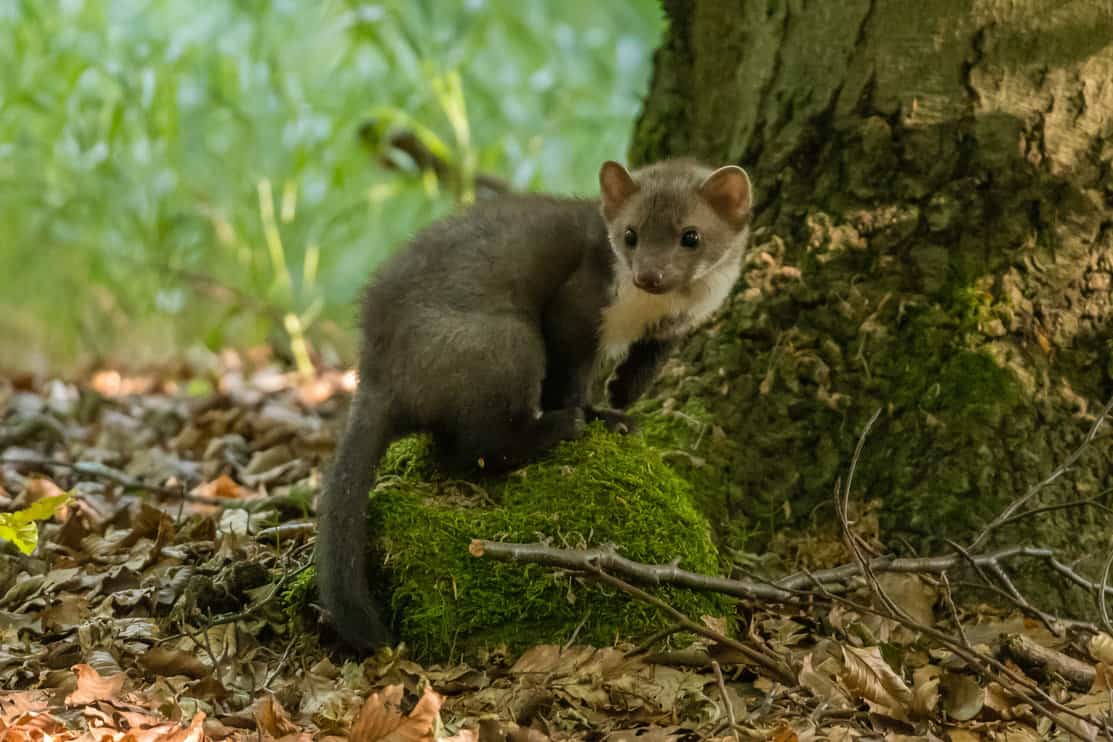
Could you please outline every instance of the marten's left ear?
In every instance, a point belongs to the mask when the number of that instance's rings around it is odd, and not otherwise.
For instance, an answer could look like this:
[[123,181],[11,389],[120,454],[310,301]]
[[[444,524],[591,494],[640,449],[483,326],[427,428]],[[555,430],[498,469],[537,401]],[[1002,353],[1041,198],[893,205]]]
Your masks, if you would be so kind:
[[614,218],[630,197],[637,191],[638,187],[628,170],[619,163],[612,161],[605,161],[601,167],[599,175],[600,186],[604,212],[608,219]]
[[752,192],[750,179],[741,167],[731,165],[719,168],[707,177],[700,187],[700,193],[721,217],[731,223],[743,222],[749,217],[752,207]]

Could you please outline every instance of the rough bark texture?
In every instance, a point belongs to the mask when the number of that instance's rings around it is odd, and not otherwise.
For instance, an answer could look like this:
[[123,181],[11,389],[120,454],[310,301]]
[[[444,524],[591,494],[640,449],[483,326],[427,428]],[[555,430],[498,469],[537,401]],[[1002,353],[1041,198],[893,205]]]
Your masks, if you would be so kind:
[[[685,422],[672,426],[672,443],[701,465],[691,468],[725,523],[725,545],[755,549],[805,523],[830,523],[831,495],[865,421],[879,406],[885,410],[864,452],[855,497],[882,501],[881,522],[888,544],[899,546],[898,531],[920,546],[969,535],[1007,501],[1044,476],[1077,444],[1111,390],[1110,301],[1113,259],[1113,5],[1103,0],[841,0],[667,0],[670,25],[630,155],[635,163],[681,153],[744,165],[752,174],[759,200],[757,260],[720,322],[688,343],[656,390],[657,403]],[[1005,533],[1010,540],[1039,540],[1097,560],[1110,546],[1110,518],[1099,510],[1076,508],[1039,515]],[[1112,480],[1107,437],[1091,448],[1074,471],[1040,502],[1101,496]]]

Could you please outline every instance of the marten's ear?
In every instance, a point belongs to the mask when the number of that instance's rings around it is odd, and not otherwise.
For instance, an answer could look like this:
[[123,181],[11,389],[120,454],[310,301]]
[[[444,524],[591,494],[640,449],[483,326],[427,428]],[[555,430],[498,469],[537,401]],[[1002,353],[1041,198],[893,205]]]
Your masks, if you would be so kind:
[[614,218],[632,195],[639,189],[629,172],[619,163],[612,161],[605,161],[601,167],[599,177],[604,214],[608,219]]
[[741,167],[732,165],[719,168],[707,177],[700,187],[700,193],[719,215],[732,224],[744,223],[749,216],[752,208],[752,192],[750,179]]

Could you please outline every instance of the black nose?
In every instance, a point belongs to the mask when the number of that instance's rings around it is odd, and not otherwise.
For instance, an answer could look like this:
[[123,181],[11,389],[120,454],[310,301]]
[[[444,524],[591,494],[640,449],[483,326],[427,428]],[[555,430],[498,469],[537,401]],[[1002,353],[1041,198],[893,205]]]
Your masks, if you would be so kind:
[[633,278],[633,282],[638,288],[651,293],[662,293],[664,289],[664,278],[661,271],[641,271],[636,273]]

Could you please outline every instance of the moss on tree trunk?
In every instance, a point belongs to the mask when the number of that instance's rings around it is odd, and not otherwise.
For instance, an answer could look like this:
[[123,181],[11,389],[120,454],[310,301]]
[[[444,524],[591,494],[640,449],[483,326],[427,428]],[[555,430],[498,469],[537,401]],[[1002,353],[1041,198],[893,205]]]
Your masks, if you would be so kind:
[[[855,497],[881,501],[881,524],[891,545],[899,533],[922,545],[970,535],[1006,502],[1044,476],[1077,445],[1111,390],[1109,334],[1113,271],[1113,6],[1106,2],[1030,0],[844,0],[750,0],[665,2],[670,24],[630,154],[635,163],[682,154],[745,165],[753,175],[759,208],[755,260],[721,321],[688,342],[644,409],[665,408],[650,428],[661,444],[684,452],[709,508],[731,524],[723,533],[727,546],[752,549],[796,539],[801,525],[831,523],[831,489],[845,469],[861,428],[876,408],[884,410],[864,452]],[[1099,559],[1110,546],[1110,518],[1097,509],[1075,508],[1041,514],[1003,534],[1011,540],[1030,539]],[[1108,444],[1099,442],[1041,502],[1097,497],[1111,484]]]

